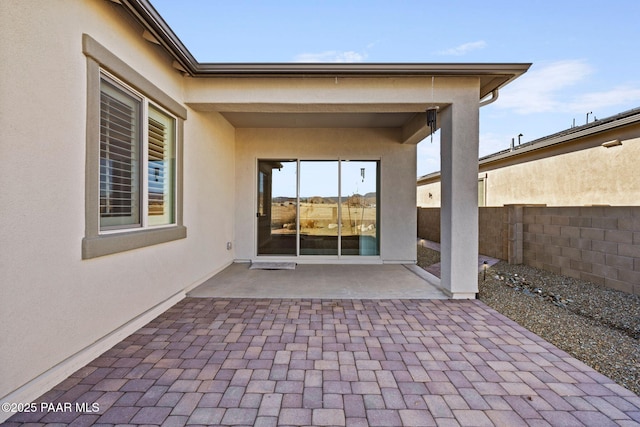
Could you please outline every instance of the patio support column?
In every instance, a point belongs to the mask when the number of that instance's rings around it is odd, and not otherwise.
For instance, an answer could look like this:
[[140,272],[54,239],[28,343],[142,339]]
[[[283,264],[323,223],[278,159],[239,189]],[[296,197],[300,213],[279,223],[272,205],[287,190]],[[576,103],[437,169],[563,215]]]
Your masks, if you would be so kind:
[[474,299],[478,291],[478,165],[479,143],[479,110],[477,93],[471,91],[464,96],[463,102],[458,102],[443,110],[440,115],[441,127],[441,285],[454,299]]

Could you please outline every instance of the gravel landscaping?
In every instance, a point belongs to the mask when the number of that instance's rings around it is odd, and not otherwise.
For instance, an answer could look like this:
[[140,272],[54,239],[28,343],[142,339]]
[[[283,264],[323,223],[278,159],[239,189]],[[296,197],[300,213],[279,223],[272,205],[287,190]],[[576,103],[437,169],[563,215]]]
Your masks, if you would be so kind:
[[[523,265],[511,265],[505,262],[500,262],[488,269],[485,281],[481,272],[479,276],[480,299],[495,310],[508,317],[640,396],[640,297],[606,288],[595,284]],[[439,261],[439,252],[418,246],[418,264],[424,268]]]

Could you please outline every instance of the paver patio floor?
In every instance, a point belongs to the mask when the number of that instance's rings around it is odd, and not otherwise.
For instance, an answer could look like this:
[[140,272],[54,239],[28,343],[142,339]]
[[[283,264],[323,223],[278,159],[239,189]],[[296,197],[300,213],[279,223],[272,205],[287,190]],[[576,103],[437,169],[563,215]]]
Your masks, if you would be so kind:
[[16,414],[7,424],[123,425],[370,426],[501,426],[640,425],[640,398],[476,300],[324,300],[187,298],[98,358],[44,395],[38,402],[99,404],[99,412],[41,412]]

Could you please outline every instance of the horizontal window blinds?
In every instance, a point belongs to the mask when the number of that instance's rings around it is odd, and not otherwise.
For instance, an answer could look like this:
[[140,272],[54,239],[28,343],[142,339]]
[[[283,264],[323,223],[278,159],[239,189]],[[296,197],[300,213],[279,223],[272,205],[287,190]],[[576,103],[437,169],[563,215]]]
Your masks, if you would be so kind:
[[139,133],[140,101],[103,80],[101,85],[100,130],[100,215],[102,227],[131,225],[140,223],[138,206],[139,188]]
[[148,161],[147,168],[148,224],[152,226],[170,224],[174,222],[175,200],[175,119],[154,106],[150,104],[148,111],[148,130],[147,149]]
[[165,153],[166,131],[164,125],[150,117],[148,121],[149,125],[148,160],[148,211],[151,216],[164,214],[164,190],[166,177],[165,158]]

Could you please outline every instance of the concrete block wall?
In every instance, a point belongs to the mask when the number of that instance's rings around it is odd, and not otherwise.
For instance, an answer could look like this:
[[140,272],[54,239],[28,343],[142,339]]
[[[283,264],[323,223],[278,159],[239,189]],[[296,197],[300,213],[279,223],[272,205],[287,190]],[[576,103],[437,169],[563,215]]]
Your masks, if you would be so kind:
[[479,210],[479,252],[484,255],[507,260],[508,258],[508,234],[509,232],[508,225],[509,217],[508,219],[509,210],[502,207],[481,207]]
[[640,207],[624,207],[594,206],[592,207],[524,207],[523,220],[523,263],[567,276],[585,280],[611,288],[634,294],[640,295]]
[[[540,205],[509,205],[502,207],[479,207],[479,250],[481,254],[505,260],[513,264],[521,263],[571,277],[577,278],[629,293],[640,295],[640,206],[629,207],[607,206],[577,207],[548,207]],[[418,237],[440,242],[440,208],[418,208]]]
[[440,243],[440,208],[418,208],[417,217],[418,226],[417,235],[419,238]]
[[[481,254],[507,260],[509,259],[509,212],[502,207],[481,207],[479,211],[479,251]],[[440,242],[440,208],[418,208],[418,228],[417,237],[436,242]]]

